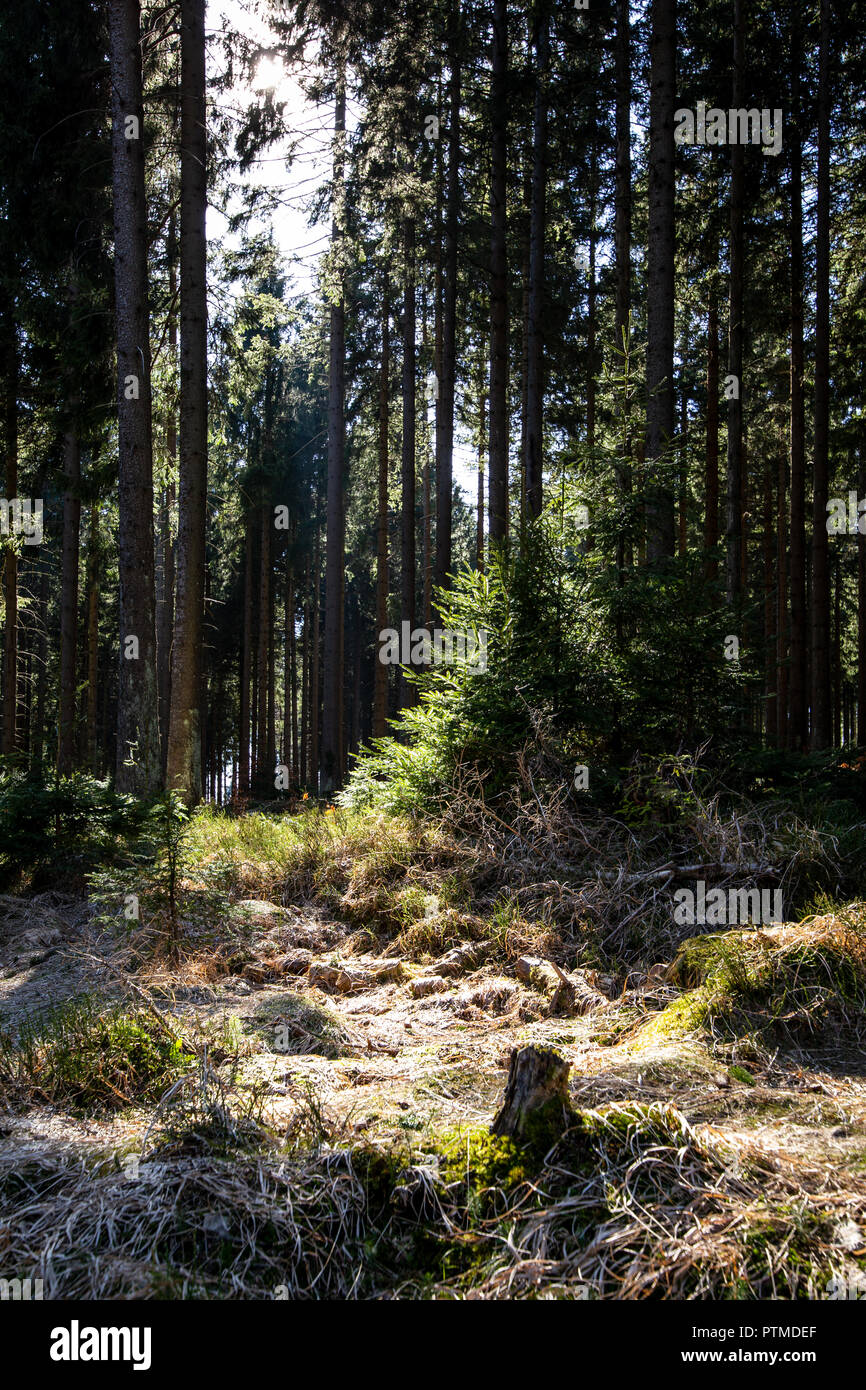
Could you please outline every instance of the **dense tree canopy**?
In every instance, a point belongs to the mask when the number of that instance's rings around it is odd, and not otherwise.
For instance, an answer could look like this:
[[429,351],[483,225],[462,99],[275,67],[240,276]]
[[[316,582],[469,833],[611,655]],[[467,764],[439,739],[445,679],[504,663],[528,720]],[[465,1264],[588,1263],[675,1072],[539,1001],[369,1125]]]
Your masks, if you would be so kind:
[[[84,769],[148,796],[167,784],[192,801],[334,793],[352,775],[368,795],[391,756],[383,736],[419,750],[446,706],[454,732],[434,779],[447,788],[452,760],[521,744],[549,716],[560,738],[599,755],[727,741],[803,753],[861,742],[866,675],[866,557],[857,504],[866,479],[862,420],[863,22],[853,6],[752,6],[721,0],[687,11],[670,0],[578,6],[541,0],[527,11],[498,0],[211,7],[118,0],[67,6],[9,4],[3,13],[1,372],[5,466],[2,749],[8,771],[36,778]],[[290,255],[283,218],[306,208],[314,259]],[[438,630],[465,659],[430,669]],[[25,531],[28,504],[43,517],[41,544]]]

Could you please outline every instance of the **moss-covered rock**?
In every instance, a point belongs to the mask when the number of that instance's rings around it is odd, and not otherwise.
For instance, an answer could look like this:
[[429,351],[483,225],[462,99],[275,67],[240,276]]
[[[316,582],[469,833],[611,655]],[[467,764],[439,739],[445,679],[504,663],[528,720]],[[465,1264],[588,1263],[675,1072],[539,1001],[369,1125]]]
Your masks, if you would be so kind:
[[734,1037],[746,1033],[769,1036],[776,1043],[831,1033],[866,1031],[866,932],[843,918],[825,918],[812,923],[759,930],[734,930],[691,938],[682,944],[667,976],[686,992],[640,1028],[635,1042],[647,1042],[676,1037],[707,1029]]

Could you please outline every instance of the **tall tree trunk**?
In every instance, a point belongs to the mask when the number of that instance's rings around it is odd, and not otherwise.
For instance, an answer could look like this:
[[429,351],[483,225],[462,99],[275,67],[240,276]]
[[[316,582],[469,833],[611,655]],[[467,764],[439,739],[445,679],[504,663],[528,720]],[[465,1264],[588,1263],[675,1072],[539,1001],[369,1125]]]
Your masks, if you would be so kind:
[[117,731],[117,786],[120,791],[147,796],[156,793],[161,783],[156,662],[153,521],[153,474],[146,216],[139,0],[108,0],[111,76],[115,294],[117,331],[119,481],[118,561],[120,584],[120,638]]
[[[4,647],[2,752],[7,755],[14,753],[17,745],[18,631],[18,563],[16,551],[11,547],[5,550],[3,571],[4,575]],[[19,371],[17,329],[11,320],[6,326],[4,373],[5,381],[4,420],[5,476],[6,499],[10,500],[18,496],[18,383]]]
[[[632,208],[631,173],[631,40],[629,0],[616,0],[615,84],[615,190],[614,235],[616,278],[615,321],[615,345],[618,352],[629,347],[629,329],[631,302],[631,230]],[[623,502],[631,487],[629,401],[625,399],[623,409],[622,456],[616,468],[617,489]],[[627,560],[627,544],[625,528],[621,528],[617,539],[616,560],[620,585],[625,581],[623,573]]]
[[[175,572],[175,544],[172,534],[173,511],[176,498],[175,477],[170,476],[164,491],[161,512],[162,602],[157,614],[157,641],[159,696],[159,717],[163,768],[167,760],[171,702],[171,667],[174,624]],[[173,419],[166,434],[170,460],[175,461],[177,450],[176,430]]]
[[449,15],[449,88],[448,178],[446,196],[444,290],[442,321],[442,356],[437,417],[436,462],[436,552],[434,580],[436,588],[446,590],[452,566],[452,491],[456,361],[457,287],[461,146],[460,141],[461,69],[459,60],[460,0],[451,0]]
[[[163,769],[167,760],[171,699],[171,654],[174,626],[175,575],[175,545],[172,535],[173,510],[176,496],[175,485],[175,472],[177,461],[177,425],[174,402],[170,404],[166,430],[166,449],[168,464],[168,477],[161,510],[162,591],[162,604],[158,614],[157,641],[159,696],[159,716]],[[172,375],[176,369],[177,353],[177,317],[174,308],[177,290],[177,243],[174,213],[170,220],[167,251],[169,264],[169,291],[170,301],[168,331],[169,359]]]
[[181,0],[181,171],[180,256],[180,446],[175,628],[172,653],[171,717],[165,782],[193,805],[202,795],[200,720],[201,656],[204,610],[205,537],[207,485],[207,324],[206,257],[207,144],[206,135],[205,0]]
[[675,168],[674,163],[675,11],[675,0],[653,0],[650,46],[651,73],[650,78],[649,199],[647,278],[647,421],[645,455],[645,475],[647,479],[647,556],[650,563],[674,554],[674,508],[672,490],[663,475],[674,430],[673,363],[674,337]]
[[382,339],[379,384],[378,446],[377,571],[376,594],[376,633],[374,674],[373,737],[379,738],[385,735],[387,712],[388,667],[379,659],[380,635],[388,624],[388,592],[389,588],[388,535],[389,429],[390,325],[390,281],[386,272],[384,283],[382,309]]
[[[274,789],[274,776],[277,758],[276,725],[276,673],[275,650],[275,584],[271,559],[269,563],[268,626],[268,637],[266,657],[267,669],[267,715],[265,753],[266,757],[268,794],[272,797]],[[268,522],[269,538],[273,530],[273,513],[269,510]]]
[[[414,629],[416,618],[416,529],[415,506],[416,482],[416,360],[415,257],[415,227],[412,218],[406,218],[403,231],[404,261],[402,395],[402,452],[401,456],[402,504],[401,590],[401,620]],[[401,678],[401,706],[414,704],[415,690],[404,674]]]
[[315,543],[314,547],[312,640],[310,660],[310,765],[309,775],[314,794],[318,794],[320,786],[319,728],[320,650],[320,523],[317,509]]
[[631,172],[631,40],[629,0],[616,0],[615,93],[615,126],[616,146],[615,179],[615,219],[614,234],[616,277],[615,323],[615,343],[618,350],[622,349],[628,326],[631,303],[631,227],[632,205]]
[[[286,556],[284,607],[282,614],[285,630],[284,663],[282,670],[282,761],[289,770],[289,781],[297,782],[297,755],[295,731],[297,713],[295,697],[295,572],[292,568],[292,546],[289,545]],[[296,524],[292,523],[292,533]]]
[[687,550],[687,527],[688,517],[687,513],[688,493],[688,399],[687,366],[689,354],[689,343],[687,337],[683,340],[680,379],[680,454],[678,504],[678,553],[680,557],[685,557]]
[[[858,528],[857,552],[858,617],[857,622],[857,660],[858,664],[857,685],[857,742],[861,747],[866,746],[866,536]],[[859,451],[858,497],[866,496],[866,450],[861,443]]]
[[[48,645],[47,622],[48,600],[48,577],[44,560],[40,566],[40,574],[38,598],[38,636],[36,650],[37,673],[36,678],[36,695],[30,766],[34,780],[41,781],[43,771],[45,732],[45,710],[47,678]],[[92,769],[96,775],[97,770],[94,762]]]
[[304,576],[301,605],[302,617],[302,628],[300,646],[300,693],[298,719],[298,754],[297,763],[299,788],[305,787],[307,780],[307,731],[310,611],[309,606],[309,555],[305,553]]
[[532,196],[531,149],[525,161],[523,184],[523,234],[521,240],[521,260],[520,279],[521,293],[520,378],[521,388],[519,464],[519,512],[518,525],[522,556],[526,551],[527,501],[526,466],[528,429],[529,374],[529,314],[531,259],[531,242],[530,229]]
[[267,799],[273,791],[273,764],[270,759],[270,711],[269,707],[271,636],[271,538],[273,518],[268,501],[262,501],[259,511],[260,533],[259,562],[258,604],[259,621],[257,659],[257,742],[255,766],[254,791],[257,796]]
[[740,497],[739,506],[740,528],[740,572],[742,588],[746,588],[748,580],[749,503],[748,443],[746,431],[744,426],[742,433],[740,479]]
[[[707,359],[706,382],[707,399],[706,416],[704,546],[706,551],[713,552],[718,544],[719,536],[719,342],[718,285],[716,275],[712,270],[710,284],[707,323]],[[714,582],[718,575],[718,563],[714,556],[708,556],[705,562],[705,577]]]
[[90,507],[86,575],[88,624],[87,629],[87,693],[86,716],[87,766],[93,776],[99,775],[97,737],[97,702],[99,682],[99,587],[100,571],[99,514],[97,502],[92,502]]
[[528,517],[539,518],[543,505],[543,475],[544,307],[548,114],[548,92],[550,49],[550,19],[547,0],[539,0],[534,38],[535,56],[530,223],[530,252],[527,339],[526,449],[524,463],[524,482]]
[[[296,601],[294,568],[291,572],[291,591],[289,640],[291,716],[291,742],[292,748],[291,765],[293,782],[296,786],[300,785],[299,757],[298,698],[297,663],[297,643],[295,617]],[[292,537],[294,542],[295,529],[293,524]]]
[[831,746],[830,645],[830,583],[826,503],[828,492],[829,456],[829,361],[830,185],[829,162],[830,121],[829,67],[830,32],[829,25],[829,0],[820,0],[816,236],[815,357],[813,479],[812,580],[812,724],[811,745],[815,750]]
[[300,769],[301,786],[306,786],[310,775],[309,720],[310,694],[309,684],[310,680],[311,614],[310,585],[310,560],[308,552],[305,561],[301,687],[301,724]]
[[64,485],[60,612],[60,656],[57,767],[58,776],[69,776],[73,771],[75,752],[77,679],[76,675],[81,501],[80,496],[80,442],[76,420],[70,419],[64,435],[63,448]]
[[509,451],[508,413],[508,273],[506,232],[507,228],[507,123],[508,45],[507,0],[493,0],[491,120],[491,231],[489,424],[488,535],[491,548],[504,546],[508,531],[508,473]]
[[[728,604],[737,605],[743,590],[742,550],[743,516],[741,502],[744,469],[743,460],[743,410],[742,405],[743,319],[745,152],[743,145],[735,142],[731,150],[729,281],[729,336],[728,373],[735,378],[735,390],[727,401],[727,425],[726,593]],[[741,0],[734,0],[733,72],[732,108],[742,108],[744,89],[744,57],[745,25]]]
[[791,619],[789,700],[789,746],[794,750],[804,750],[808,742],[807,680],[807,617],[806,584],[804,352],[804,310],[802,168],[802,132],[800,126],[800,70],[802,51],[799,12],[795,3],[791,48],[791,114],[788,138],[790,153],[790,558],[790,597]]
[[789,748],[788,707],[789,667],[788,656],[787,573],[788,514],[787,509],[787,461],[782,440],[778,463],[776,559],[777,592],[776,647],[777,727],[779,748]]
[[[597,218],[598,191],[597,154],[596,141],[594,131],[590,138],[590,161],[588,203],[589,225],[589,255],[587,297],[587,362],[586,439],[591,459],[594,453],[596,437],[596,409],[597,387],[596,379],[597,307],[598,289],[596,272],[598,239]],[[588,545],[593,540],[589,532],[586,537]]]
[[486,449],[486,415],[487,411],[486,376],[486,362],[483,351],[479,358],[478,405],[478,472],[477,487],[475,564],[479,572],[483,574],[484,566],[485,465]]
[[[328,450],[324,660],[324,701],[322,735],[322,792],[330,793],[341,783],[343,722],[344,646],[344,589],[345,395],[345,311],[341,270],[338,297],[331,303],[328,420]],[[341,69],[337,84],[334,131],[334,212],[332,240],[336,256],[342,256],[344,179],[345,80]]]
[[840,552],[836,549],[833,559],[833,631],[832,676],[832,716],[831,743],[833,747],[840,747],[840,741],[842,698],[842,666],[841,651],[842,629],[842,582]]
[[254,511],[250,506],[246,512],[245,531],[244,594],[244,610],[242,640],[239,703],[239,762],[238,791],[241,796],[249,796],[251,783],[250,752],[251,739],[250,718],[250,691],[252,671],[253,584],[254,538]]
[[767,744],[778,745],[780,728],[779,720],[776,655],[777,638],[776,623],[777,619],[774,577],[775,545],[775,520],[773,504],[773,472],[772,459],[768,456],[764,462],[762,534],[763,580],[764,612],[763,616],[765,708],[765,718],[764,722]]

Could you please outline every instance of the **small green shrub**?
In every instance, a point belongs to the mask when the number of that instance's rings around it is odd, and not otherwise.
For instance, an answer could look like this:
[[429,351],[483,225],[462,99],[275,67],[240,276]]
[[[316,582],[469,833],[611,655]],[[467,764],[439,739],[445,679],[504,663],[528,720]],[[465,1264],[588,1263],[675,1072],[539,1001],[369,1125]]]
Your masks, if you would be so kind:
[[169,1035],[148,1012],[84,995],[52,1008],[24,1016],[12,1031],[0,1031],[0,1080],[11,1097],[24,1103],[38,1099],[83,1113],[112,1111],[134,1103],[155,1103],[176,1077],[191,1064],[178,1041]]

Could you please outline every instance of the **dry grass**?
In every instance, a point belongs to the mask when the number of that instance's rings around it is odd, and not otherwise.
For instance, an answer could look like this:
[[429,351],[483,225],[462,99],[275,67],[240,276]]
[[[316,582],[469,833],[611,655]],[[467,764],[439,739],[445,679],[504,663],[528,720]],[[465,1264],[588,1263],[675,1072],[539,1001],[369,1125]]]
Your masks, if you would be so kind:
[[135,1172],[121,1175],[42,1155],[0,1163],[0,1196],[6,1213],[4,1264],[44,1280],[51,1298],[346,1298],[387,1296],[484,1299],[554,1297],[630,1298],[817,1297],[839,1270],[859,1268],[866,1211],[866,1192],[808,1170],[780,1173],[756,1149],[733,1152],[717,1135],[699,1134],[673,1105],[630,1105],[576,1112],[565,1135],[531,1154],[473,1131],[451,1132],[434,1147],[352,1150],[324,1141],[296,1157],[237,1152],[231,1161],[215,1155],[208,1131],[200,1154],[165,1144],[142,1157]]
[[[815,1024],[834,990],[848,1023],[856,1021],[864,956],[861,907],[796,926],[724,934],[727,957],[707,935],[685,945],[667,979],[646,966],[674,956],[687,930],[672,926],[669,888],[695,851],[695,818],[707,827],[700,851],[717,857],[716,883],[743,883],[760,868],[779,868],[757,826],[716,827],[707,807],[657,837],[554,797],[531,759],[516,803],[485,809],[476,795],[454,809],[454,822],[431,829],[371,813],[194,819],[192,832],[214,881],[223,875],[226,903],[191,917],[179,951],[169,950],[158,922],[89,929],[84,916],[45,902],[50,957],[37,964],[14,943],[45,928],[39,905],[8,904],[0,944],[12,972],[0,1004],[7,1020],[38,989],[62,988],[70,961],[88,986],[162,1018],[181,1040],[191,1064],[152,1101],[82,1127],[56,1108],[8,1118],[11,1142],[0,1166],[4,1271],[43,1279],[48,1297],[117,1298],[718,1298],[822,1296],[835,1273],[857,1271],[866,1254],[866,1093],[854,1070],[819,1073],[810,1051],[818,1034],[807,1032],[794,1053],[764,1043],[753,1058],[739,1029],[801,1008]],[[528,1042],[558,1046],[573,1064],[574,1119],[569,1132],[530,1153],[503,1152],[484,1137],[501,1091],[509,1048]],[[608,964],[610,1006],[589,1017],[549,1018],[542,994],[515,976],[518,955],[538,954],[566,965]],[[740,1010],[689,1042],[649,1033],[667,1011],[710,986]],[[752,991],[754,1020],[742,1013],[744,981]]]

